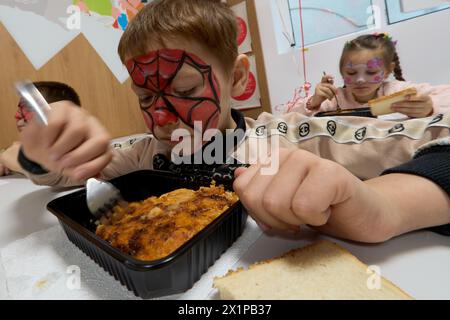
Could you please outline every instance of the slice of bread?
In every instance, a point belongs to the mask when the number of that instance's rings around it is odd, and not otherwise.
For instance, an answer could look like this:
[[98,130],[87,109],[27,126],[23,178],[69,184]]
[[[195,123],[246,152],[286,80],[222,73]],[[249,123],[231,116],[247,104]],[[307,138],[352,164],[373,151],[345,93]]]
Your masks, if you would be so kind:
[[340,300],[353,299],[370,299],[393,300],[413,299],[410,296],[384,278],[380,277],[346,250],[336,244],[326,241],[321,241],[312,245],[293,250],[279,257],[251,265],[248,270],[239,269],[235,271],[229,271],[225,276],[214,279],[214,287],[218,289],[221,299],[232,300],[276,300],[309,299],[313,300],[320,299]]
[[371,109],[371,111],[374,116],[378,116],[393,113],[395,112],[391,108],[391,104],[405,100],[405,97],[409,95],[417,95],[417,88],[409,88],[404,90],[403,90],[390,95],[371,100],[368,103]]

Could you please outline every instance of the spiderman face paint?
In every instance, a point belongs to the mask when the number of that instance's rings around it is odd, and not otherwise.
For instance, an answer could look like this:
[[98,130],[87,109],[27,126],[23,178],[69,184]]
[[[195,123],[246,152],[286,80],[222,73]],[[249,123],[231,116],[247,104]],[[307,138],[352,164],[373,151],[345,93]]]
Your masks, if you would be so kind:
[[364,64],[354,64],[350,62],[345,66],[343,71],[345,84],[349,86],[355,85],[360,86],[366,84],[379,84],[383,82],[385,73],[384,68],[384,61],[380,58],[373,58],[368,61]]
[[146,123],[151,132],[157,136],[155,129],[165,127],[180,121],[189,127],[194,129],[194,122],[198,121],[202,123],[203,134],[207,129],[217,129],[220,115],[220,88],[211,66],[202,61],[199,57],[181,50],[167,49],[162,49],[131,59],[125,63],[134,84],[137,88],[138,93],[142,112]]
[[26,104],[24,100],[20,99],[18,106],[18,109],[15,115],[17,130],[21,131],[23,127],[27,124],[27,122],[31,120],[33,116],[33,114],[29,109]]

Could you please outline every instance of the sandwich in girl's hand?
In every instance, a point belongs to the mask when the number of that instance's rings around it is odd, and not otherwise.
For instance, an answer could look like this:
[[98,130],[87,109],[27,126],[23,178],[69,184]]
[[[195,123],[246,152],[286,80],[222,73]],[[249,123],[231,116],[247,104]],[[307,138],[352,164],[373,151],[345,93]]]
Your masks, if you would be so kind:
[[371,100],[368,103],[371,109],[371,111],[374,116],[378,116],[392,113],[392,105],[395,103],[407,100],[411,97],[417,95],[417,88],[408,88],[408,89],[386,96]]

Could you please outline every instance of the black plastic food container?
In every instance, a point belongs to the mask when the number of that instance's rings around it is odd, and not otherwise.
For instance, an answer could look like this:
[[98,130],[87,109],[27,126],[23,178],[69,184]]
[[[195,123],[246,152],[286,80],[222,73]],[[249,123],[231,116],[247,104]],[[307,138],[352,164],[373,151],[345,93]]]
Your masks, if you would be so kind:
[[[81,190],[56,199],[50,202],[47,207],[59,220],[69,239],[73,243],[136,295],[143,298],[149,298],[180,293],[189,289],[201,276],[242,233],[246,223],[247,213],[239,201],[177,250],[165,258],[158,260],[146,262],[137,260],[115,248],[95,234],[96,224],[87,207],[85,190]],[[140,201],[152,196],[158,196],[179,188],[188,188],[196,190],[202,186],[209,186],[210,181],[204,180],[200,181],[187,177],[181,177],[166,171],[138,171],[110,180],[121,192],[126,201]],[[231,185],[225,185],[226,189],[231,190]]]

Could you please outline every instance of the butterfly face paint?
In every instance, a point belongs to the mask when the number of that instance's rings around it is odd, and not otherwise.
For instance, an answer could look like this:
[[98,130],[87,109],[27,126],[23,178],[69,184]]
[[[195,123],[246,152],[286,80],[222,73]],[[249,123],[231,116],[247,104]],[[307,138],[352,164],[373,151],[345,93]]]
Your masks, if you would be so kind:
[[384,61],[380,58],[373,58],[365,64],[359,64],[355,65],[351,62],[346,65],[344,69],[344,81],[346,85],[351,85],[374,84],[379,84],[383,82],[385,73],[384,68]]
[[32,118],[33,114],[29,109],[26,104],[26,102],[22,99],[21,98],[18,105],[18,109],[15,115],[17,129],[20,131]]
[[[155,127],[163,127],[172,123],[176,123],[180,120],[188,126],[194,128],[194,121],[201,121],[203,133],[209,128],[217,128],[220,114],[220,87],[211,67],[196,56],[182,50],[162,49],[126,61],[126,66],[133,81],[136,86],[145,90],[146,94],[144,98],[140,97],[140,105],[148,128],[155,134]],[[186,81],[186,86],[181,85]],[[192,83],[191,79],[195,79]]]

